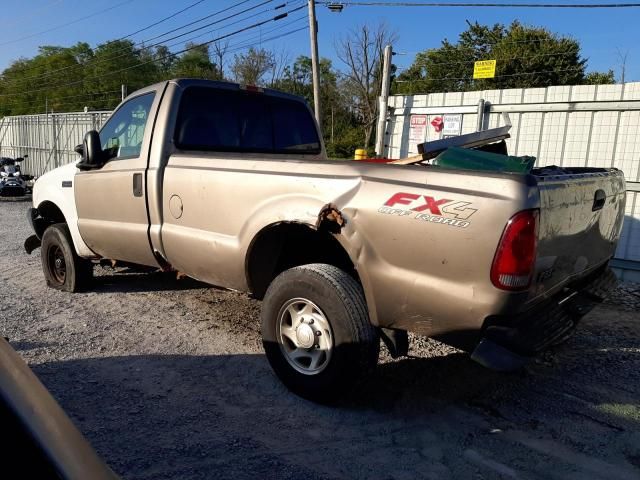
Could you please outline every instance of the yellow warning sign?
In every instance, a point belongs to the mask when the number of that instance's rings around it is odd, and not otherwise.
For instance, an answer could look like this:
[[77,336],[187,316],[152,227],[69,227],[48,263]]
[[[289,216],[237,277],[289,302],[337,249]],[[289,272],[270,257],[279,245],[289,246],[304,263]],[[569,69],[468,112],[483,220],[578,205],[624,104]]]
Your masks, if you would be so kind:
[[474,64],[474,71],[473,78],[476,79],[495,78],[496,60],[486,60],[484,61],[476,61]]

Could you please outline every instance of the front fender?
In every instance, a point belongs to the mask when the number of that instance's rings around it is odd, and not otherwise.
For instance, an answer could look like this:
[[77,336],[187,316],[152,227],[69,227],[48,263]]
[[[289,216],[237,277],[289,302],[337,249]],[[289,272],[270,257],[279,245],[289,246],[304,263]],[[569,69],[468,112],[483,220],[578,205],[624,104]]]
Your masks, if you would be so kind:
[[95,255],[84,242],[80,234],[78,227],[78,219],[74,193],[74,181],[77,170],[75,164],[69,164],[53,170],[40,177],[34,184],[33,193],[33,206],[39,209],[48,203],[52,204],[61,211],[68,226],[71,234],[76,253],[81,257],[95,257]]

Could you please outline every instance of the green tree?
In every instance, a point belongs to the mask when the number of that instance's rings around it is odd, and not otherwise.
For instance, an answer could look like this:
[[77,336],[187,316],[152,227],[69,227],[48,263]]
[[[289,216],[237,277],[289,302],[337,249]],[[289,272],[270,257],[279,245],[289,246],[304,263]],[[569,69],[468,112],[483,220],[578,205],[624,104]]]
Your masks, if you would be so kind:
[[156,46],[152,54],[160,75],[162,78],[167,79],[171,77],[174,66],[176,61],[176,57],[170,52],[169,48],[164,45]]
[[[337,158],[352,158],[356,148],[360,148],[364,132],[340,85],[339,74],[333,67],[331,60],[324,58],[320,58],[320,91],[322,110],[321,125],[326,147],[329,156]],[[309,105],[313,105],[312,66],[310,57],[299,56],[293,64],[285,67],[282,77],[271,86],[276,89],[304,97]]]
[[[574,39],[557,35],[543,28],[522,25],[517,21],[508,26],[497,24],[492,26],[470,23],[468,29],[460,34],[457,42],[453,43],[445,39],[440,47],[419,53],[411,66],[397,77],[393,90],[398,93],[421,93],[493,89],[543,87],[555,85],[583,84],[587,81],[586,70],[586,59],[581,57],[579,43]],[[496,77],[492,79],[473,80],[474,61],[496,59]]]
[[[84,89],[89,92],[116,92],[120,90],[121,85],[125,85],[128,91],[131,92],[158,80],[160,76],[158,66],[153,60],[153,52],[146,48],[138,49],[131,40],[116,40],[98,46],[94,51],[93,61],[88,64],[85,69],[85,75]],[[110,108],[113,102],[108,100],[99,101],[99,108]]]
[[69,105],[75,105],[85,97],[82,86],[83,68],[93,57],[93,52],[87,43],[79,43],[68,48],[53,46],[44,46],[40,47],[37,55],[30,59],[20,59],[14,62],[2,72],[0,79],[0,94],[4,95],[0,104],[0,114],[19,114],[48,111],[59,111],[64,109]]
[[234,59],[231,67],[231,71],[236,82],[251,85],[265,85],[267,74],[277,67],[274,53],[265,49],[258,49],[250,48],[246,53],[234,55]]
[[180,56],[174,63],[171,70],[174,77],[186,77],[193,78],[212,79],[216,80],[221,78],[219,70],[210,58],[208,45],[197,44],[191,43],[187,43],[185,48],[189,49]]
[[608,72],[591,72],[585,75],[583,84],[593,85],[615,84],[615,76],[614,71],[610,69]]

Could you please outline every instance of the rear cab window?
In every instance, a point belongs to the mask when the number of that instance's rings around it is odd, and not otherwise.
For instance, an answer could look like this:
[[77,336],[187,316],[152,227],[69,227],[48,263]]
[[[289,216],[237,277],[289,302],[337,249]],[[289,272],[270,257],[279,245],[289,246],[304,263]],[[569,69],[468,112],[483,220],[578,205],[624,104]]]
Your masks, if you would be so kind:
[[305,104],[299,101],[266,94],[207,87],[189,87],[182,93],[174,137],[175,145],[182,150],[192,150],[286,154],[319,154],[322,149],[313,117]]

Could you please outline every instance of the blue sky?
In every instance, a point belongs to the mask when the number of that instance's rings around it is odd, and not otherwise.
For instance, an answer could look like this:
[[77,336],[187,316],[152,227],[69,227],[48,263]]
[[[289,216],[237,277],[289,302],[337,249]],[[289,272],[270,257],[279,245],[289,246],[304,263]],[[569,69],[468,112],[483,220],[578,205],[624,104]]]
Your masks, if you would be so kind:
[[[465,20],[491,24],[496,22],[509,23],[516,19],[527,24],[546,27],[555,32],[573,37],[581,42],[583,56],[588,57],[588,71],[613,68],[619,76],[618,50],[627,54],[626,81],[640,81],[640,53],[638,29],[640,9],[591,9],[457,8],[346,7],[342,13],[332,13],[324,6],[318,5],[320,56],[331,58],[338,67],[342,67],[335,54],[336,39],[349,34],[349,29],[365,22],[374,25],[382,21],[399,36],[393,50],[400,52],[414,52],[438,46],[443,37],[454,41],[466,25]],[[17,58],[34,55],[39,45],[55,45],[68,46],[80,41],[86,41],[93,45],[129,34],[191,4],[197,0],[2,0],[2,34],[0,38],[0,70]],[[131,37],[137,41],[145,40],[238,2],[223,0],[204,0],[201,4],[155,27]],[[270,37],[306,26],[304,8],[287,19],[229,38],[231,47],[258,43]],[[264,46],[287,52],[291,58],[309,52],[308,30],[303,30],[284,38],[263,43]],[[274,14],[266,13],[227,28],[211,31],[221,25],[212,26],[189,36],[210,32],[196,40],[208,40]],[[412,53],[394,56],[394,62],[401,67],[408,66],[414,57]],[[111,7],[116,7],[93,17],[61,28],[56,27]],[[234,10],[212,18],[209,22],[238,10],[258,4],[261,0],[251,0]],[[276,0],[243,15],[247,16],[288,1]],[[305,4],[305,0],[292,0],[284,10]],[[611,3],[613,0],[600,0],[596,3]],[[168,43],[181,43],[185,37]],[[589,3],[595,0],[580,0],[579,3]],[[545,0],[545,3],[557,2],[561,0]],[[563,0],[567,4],[577,0]]]

